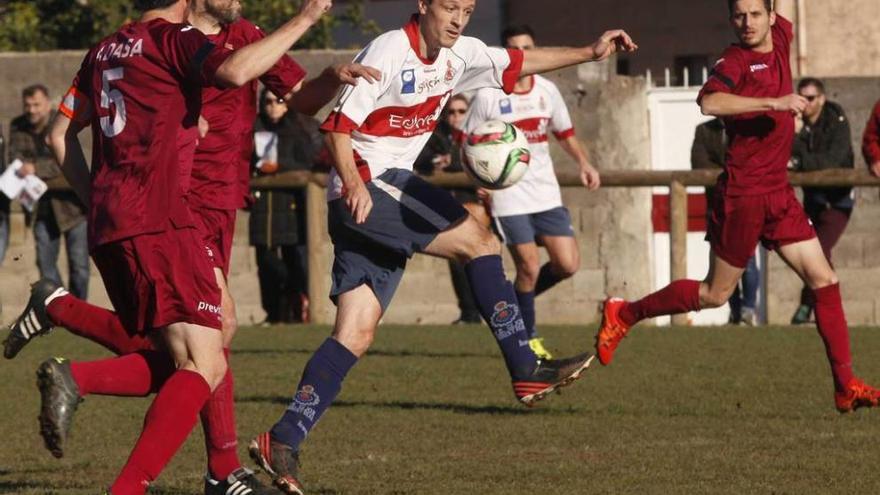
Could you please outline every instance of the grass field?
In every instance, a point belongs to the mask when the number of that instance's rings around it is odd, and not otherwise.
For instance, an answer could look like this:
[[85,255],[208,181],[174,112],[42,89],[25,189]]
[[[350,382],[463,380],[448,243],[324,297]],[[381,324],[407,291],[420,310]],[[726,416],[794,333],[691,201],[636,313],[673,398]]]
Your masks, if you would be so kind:
[[[592,367],[579,382],[530,411],[515,404],[501,359],[487,329],[480,327],[404,327],[382,326],[372,352],[352,371],[337,402],[309,438],[303,450],[303,479],[310,494],[497,493],[649,493],[668,494],[721,493],[876,493],[880,488],[880,410],[840,416],[833,408],[832,387],[821,343],[812,328],[685,328],[636,330],[623,344],[611,368]],[[147,400],[91,397],[80,406],[67,456],[58,462],[44,450],[37,431],[38,397],[33,373],[39,362],[52,354],[91,359],[105,354],[96,347],[60,331],[27,347],[16,361],[0,361],[0,494],[100,494],[124,462],[140,428]],[[290,327],[240,330],[233,358],[242,457],[248,440],[278,419],[310,354],[327,335],[327,327]],[[179,495],[201,493],[205,456],[199,427],[150,492]],[[880,383],[880,330],[853,329],[855,368],[868,379]],[[551,347],[566,354],[588,346],[594,329],[562,327],[542,330]]]

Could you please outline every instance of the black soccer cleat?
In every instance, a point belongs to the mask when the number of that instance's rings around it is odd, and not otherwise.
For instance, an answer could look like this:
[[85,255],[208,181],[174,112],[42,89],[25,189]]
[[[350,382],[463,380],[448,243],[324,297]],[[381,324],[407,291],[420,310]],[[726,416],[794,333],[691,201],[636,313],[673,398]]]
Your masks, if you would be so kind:
[[520,402],[530,408],[554,391],[570,384],[579,378],[584,371],[589,367],[595,356],[586,353],[571,358],[561,359],[539,360],[535,369],[527,379],[513,381],[514,392]]
[[34,337],[48,334],[54,326],[47,313],[46,306],[47,299],[58,297],[69,294],[63,287],[48,279],[42,279],[31,286],[31,295],[27,305],[22,313],[9,327],[9,334],[3,343],[4,347],[4,358],[13,359]]
[[40,433],[44,440],[45,447],[57,458],[63,457],[64,453],[63,449],[67,439],[72,423],[74,414],[79,404],[83,400],[79,393],[79,389],[72,376],[69,360],[55,357],[43,362],[37,370],[37,383],[41,396],[41,405],[39,417]]
[[266,487],[258,480],[253,471],[242,467],[234,471],[224,480],[215,480],[206,475],[205,482],[205,495],[277,495],[284,493],[272,487]]
[[249,445],[249,452],[251,459],[272,478],[274,485],[284,493],[290,495],[304,495],[302,485],[298,480],[299,454],[287,445],[272,440],[269,432],[264,432],[257,436]]

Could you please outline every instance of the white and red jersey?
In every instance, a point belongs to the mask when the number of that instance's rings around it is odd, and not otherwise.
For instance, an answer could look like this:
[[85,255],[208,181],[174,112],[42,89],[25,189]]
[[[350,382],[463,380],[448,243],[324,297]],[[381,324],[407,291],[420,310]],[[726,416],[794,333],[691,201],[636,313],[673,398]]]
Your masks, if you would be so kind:
[[485,121],[494,119],[514,124],[526,134],[531,152],[529,169],[519,182],[508,188],[491,192],[493,216],[506,216],[536,213],[562,206],[561,194],[554,170],[549,150],[548,135],[551,131],[557,139],[565,139],[575,134],[568,110],[558,88],[550,81],[538,75],[532,77],[532,84],[529,90],[508,95],[496,89],[480,89],[473,97],[463,131],[468,134]]
[[[442,109],[452,93],[489,87],[511,92],[521,70],[523,58],[522,51],[488,47],[476,38],[461,36],[452,48],[442,48],[433,61],[419,56],[419,31],[418,18],[416,14],[404,28],[382,34],[364,48],[354,61],[381,70],[382,79],[372,84],[362,81],[355,86],[346,86],[341,93],[337,105],[321,127],[324,131],[350,133],[358,171],[365,182],[391,168],[412,169],[413,164],[435,128]],[[334,169],[328,189],[328,200],[341,197],[342,185]]]

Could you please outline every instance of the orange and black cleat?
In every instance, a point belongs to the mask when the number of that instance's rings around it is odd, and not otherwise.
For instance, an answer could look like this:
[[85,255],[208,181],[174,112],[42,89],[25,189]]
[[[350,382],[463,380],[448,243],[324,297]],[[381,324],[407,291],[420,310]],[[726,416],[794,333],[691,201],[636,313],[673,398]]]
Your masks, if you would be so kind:
[[862,407],[877,407],[880,402],[880,391],[866,384],[857,378],[852,378],[843,392],[835,392],[835,401],[837,410],[842,413],[848,413]]
[[621,320],[619,316],[620,309],[627,303],[624,299],[611,297],[605,300],[603,304],[603,314],[600,329],[596,337],[596,349],[599,360],[602,365],[608,365],[612,361],[614,353],[621,340],[625,337],[630,328]]

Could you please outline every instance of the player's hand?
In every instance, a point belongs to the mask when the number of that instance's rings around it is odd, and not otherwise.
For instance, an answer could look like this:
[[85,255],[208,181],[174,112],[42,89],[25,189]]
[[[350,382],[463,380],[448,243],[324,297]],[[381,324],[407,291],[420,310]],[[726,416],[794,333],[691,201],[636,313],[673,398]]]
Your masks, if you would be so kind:
[[605,60],[613,54],[619,52],[633,52],[637,50],[638,46],[624,30],[616,29],[607,31],[595,42],[591,46],[593,53],[593,61],[598,61]]
[[444,169],[448,167],[452,164],[452,158],[451,154],[440,154],[442,155],[437,155],[432,159],[432,163],[435,171],[439,171]]
[[873,176],[880,177],[880,161],[877,161],[870,165],[869,169]]
[[345,184],[345,193],[344,197],[347,206],[357,224],[363,224],[366,220],[372,208],[372,199],[363,181],[359,177],[350,184]]
[[804,126],[803,114],[796,114],[795,117],[795,134],[799,134],[803,128]]
[[381,72],[375,68],[355,63],[348,63],[346,64],[340,64],[333,67],[333,72],[340,83],[352,85],[357,85],[359,77],[371,84],[377,81],[381,80]]
[[30,162],[24,162],[20,168],[15,173],[20,177],[25,177],[29,175],[34,175],[36,172],[36,168],[34,163]]
[[600,187],[601,183],[600,175],[598,171],[588,163],[586,163],[580,167],[580,178],[584,187],[591,191],[598,189]]
[[476,189],[476,193],[479,200],[484,203],[488,205],[491,198],[491,191],[485,188],[480,187]]
[[794,114],[802,114],[806,108],[807,104],[807,100],[803,97],[797,94],[790,94],[782,97],[773,99],[771,103],[772,109],[775,111],[788,111]]
[[328,11],[329,11],[332,5],[332,0],[303,0],[300,12],[300,16],[302,16],[308,20],[313,24],[319,21],[322,16]]

